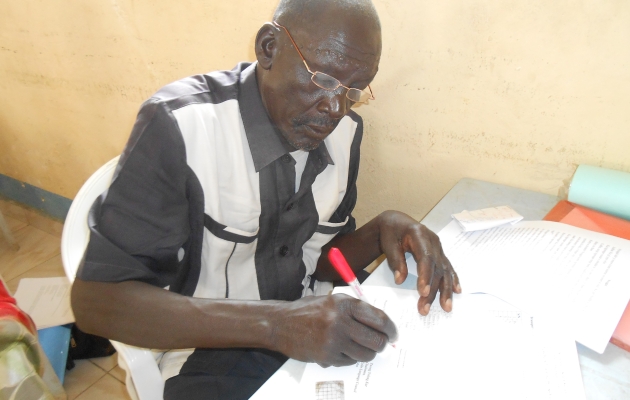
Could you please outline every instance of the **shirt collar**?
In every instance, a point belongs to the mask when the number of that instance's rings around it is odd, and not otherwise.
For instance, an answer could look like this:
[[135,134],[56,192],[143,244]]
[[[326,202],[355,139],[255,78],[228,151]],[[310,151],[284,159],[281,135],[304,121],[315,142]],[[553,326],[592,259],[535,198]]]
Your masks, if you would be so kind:
[[[256,172],[260,170],[284,155],[292,151],[286,148],[284,142],[280,137],[280,133],[275,129],[266,111],[261,98],[256,77],[256,61],[241,72],[238,98],[241,116]],[[328,164],[335,165],[323,141],[314,152],[317,158]]]

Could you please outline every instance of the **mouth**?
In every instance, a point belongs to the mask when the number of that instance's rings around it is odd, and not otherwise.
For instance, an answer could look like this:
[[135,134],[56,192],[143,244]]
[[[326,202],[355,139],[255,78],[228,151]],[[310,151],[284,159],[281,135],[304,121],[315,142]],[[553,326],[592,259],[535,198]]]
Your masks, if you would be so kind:
[[311,133],[315,134],[311,136],[315,136],[319,139],[320,138],[324,138],[330,134],[334,129],[335,128],[330,126],[314,125],[310,124],[308,125],[304,125]]

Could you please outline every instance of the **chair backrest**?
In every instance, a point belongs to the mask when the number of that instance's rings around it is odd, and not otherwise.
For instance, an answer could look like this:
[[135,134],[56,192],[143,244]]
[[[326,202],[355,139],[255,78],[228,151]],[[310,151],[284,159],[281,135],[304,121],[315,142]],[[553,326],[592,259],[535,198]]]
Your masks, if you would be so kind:
[[[94,173],[84,184],[75,197],[70,208],[64,224],[61,243],[61,253],[64,270],[70,282],[74,281],[79,264],[89,241],[89,231],[87,219],[90,208],[97,197],[107,190],[110,185],[119,157],[116,157],[105,164]],[[111,340],[118,352],[120,366],[127,371],[127,389],[132,399],[147,400],[162,399],[164,384],[153,353],[149,350],[127,345]]]
[[119,157],[115,157],[97,170],[83,185],[75,197],[70,208],[64,224],[61,243],[61,253],[62,261],[66,275],[71,282],[73,282],[80,262],[82,258],[89,239],[89,229],[87,223],[87,218],[89,210],[97,197],[107,190],[110,185]]

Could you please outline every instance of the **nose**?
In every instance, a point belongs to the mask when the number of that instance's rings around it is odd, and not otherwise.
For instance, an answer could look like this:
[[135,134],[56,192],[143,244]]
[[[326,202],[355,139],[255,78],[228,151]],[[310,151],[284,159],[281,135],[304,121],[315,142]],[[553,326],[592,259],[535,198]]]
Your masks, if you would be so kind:
[[350,109],[349,101],[346,96],[344,88],[338,88],[338,90],[332,91],[321,91],[325,93],[318,105],[318,110],[328,114],[330,118],[338,120],[347,114],[349,107]]

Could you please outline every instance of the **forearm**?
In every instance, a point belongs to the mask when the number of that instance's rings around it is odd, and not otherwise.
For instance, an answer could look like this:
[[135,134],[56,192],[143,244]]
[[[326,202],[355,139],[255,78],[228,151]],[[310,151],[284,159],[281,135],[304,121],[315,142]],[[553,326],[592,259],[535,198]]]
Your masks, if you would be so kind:
[[336,237],[330,242],[322,248],[322,253],[319,259],[316,271],[314,277],[321,281],[329,281],[336,280],[340,278],[338,274],[330,263],[327,256],[328,250],[332,247],[338,247],[344,255],[348,263],[355,272],[363,269],[366,267],[383,253],[380,243],[380,227],[387,212],[385,212],[376,217],[360,228],[353,232],[345,235]]
[[184,296],[140,282],[132,281],[117,283],[90,282],[77,279],[72,288],[72,307],[79,327],[84,331],[141,347],[170,349],[183,348],[212,348],[245,347],[268,348],[275,351],[272,332],[274,321],[285,302],[277,301],[244,301],[201,299]]

